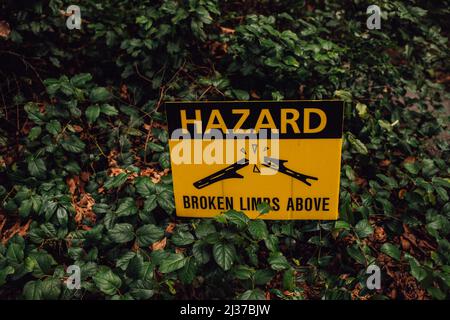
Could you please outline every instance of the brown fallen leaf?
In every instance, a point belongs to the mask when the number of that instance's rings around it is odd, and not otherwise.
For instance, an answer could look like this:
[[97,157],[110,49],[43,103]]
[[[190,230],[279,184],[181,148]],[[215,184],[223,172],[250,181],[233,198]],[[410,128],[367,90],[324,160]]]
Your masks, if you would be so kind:
[[0,236],[1,234],[3,229],[5,224],[6,224],[6,217],[4,215],[0,215]]
[[93,211],[93,207],[95,203],[95,201],[90,194],[86,193],[83,193],[80,197],[80,201],[73,200],[72,202],[74,209],[75,207],[76,214],[74,218],[75,222],[77,222],[77,224],[81,224],[83,220],[83,219],[87,218],[90,222],[95,223],[96,221],[96,215]]
[[173,233],[174,229],[176,226],[176,224],[171,222],[172,223],[169,223],[165,230],[165,232],[169,233]]
[[1,241],[4,246],[14,235],[18,234],[23,237],[27,234],[29,227],[31,223],[31,219],[29,219],[27,223],[21,227],[20,222],[17,222],[10,228],[3,233],[3,237]]
[[131,249],[132,251],[137,252],[138,252],[140,248],[138,243],[139,242],[135,241]]
[[416,279],[414,279],[411,275],[407,274],[409,275],[402,275],[402,276],[401,280],[397,281],[401,289],[401,292],[406,300],[425,300],[427,297],[425,290],[418,284]]
[[404,251],[408,251],[409,250],[411,245],[409,241],[402,236],[400,236],[400,240],[402,248]]
[[108,164],[110,168],[113,168],[118,166],[116,158],[118,157],[119,153],[118,151],[114,149],[115,150],[111,150],[107,157],[108,161]]
[[419,240],[418,244],[419,246],[419,247],[430,250],[435,251],[436,249],[435,247],[431,245],[428,241],[424,240]]
[[72,129],[73,128],[75,132],[79,133],[83,131],[83,128],[81,126],[77,125],[72,125]]
[[397,291],[394,287],[390,293],[388,293],[388,295],[389,297],[394,300],[397,298]]
[[80,177],[82,181],[87,182],[88,182],[90,177],[90,173],[88,172],[81,172]]
[[415,246],[417,246],[417,243],[415,235],[414,235],[406,224],[403,224],[404,231],[403,236],[405,238]]
[[153,168],[146,168],[142,170],[141,169],[140,175],[143,176],[152,176],[155,171],[155,169]]
[[115,168],[111,168],[110,171],[109,176],[116,176],[122,173],[127,172],[123,169],[118,167],[113,167]]
[[9,23],[3,20],[1,21],[0,22],[0,37],[6,38],[10,35],[11,31],[9,24]]
[[374,232],[374,239],[379,242],[385,242],[386,240],[386,234],[383,228],[378,226],[376,226]]
[[357,177],[355,178],[355,182],[358,186],[365,187],[367,184],[367,180],[363,178],[359,177]]
[[182,248],[176,247],[175,249],[175,253],[184,253],[186,250],[186,248]]
[[234,34],[236,30],[231,28],[224,27],[220,27],[222,33],[227,34]]
[[212,55],[218,58],[223,57],[228,51],[228,45],[227,43],[223,43],[218,41],[213,41],[215,42],[210,43],[210,48]]
[[153,251],[162,250],[165,248],[167,242],[167,238],[165,236],[163,239],[152,244],[151,248]]
[[19,229],[18,234],[23,237],[26,235],[29,229],[29,227],[32,221],[30,218],[25,225],[20,228]]
[[123,84],[120,89],[120,94],[121,98],[125,100],[129,100],[128,87],[124,84]]
[[346,280],[350,275],[351,274],[342,274],[338,277],[342,280]]
[[261,97],[257,94],[255,90],[251,90],[250,94],[252,98],[256,99],[260,99]]
[[405,158],[404,163],[413,163],[417,160],[416,159],[414,156],[408,156],[410,157]]
[[77,182],[75,178],[73,177],[71,177],[66,179],[66,182],[68,186],[70,194],[73,196],[75,193],[77,186]]

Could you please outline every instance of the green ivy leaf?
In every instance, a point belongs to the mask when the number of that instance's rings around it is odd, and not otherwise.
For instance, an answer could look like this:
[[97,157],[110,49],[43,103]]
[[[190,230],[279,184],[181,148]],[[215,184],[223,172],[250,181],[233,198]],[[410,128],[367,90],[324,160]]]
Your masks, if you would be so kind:
[[57,120],[50,120],[46,125],[46,130],[51,134],[55,136],[60,133],[62,129],[61,126],[60,122]]
[[233,245],[228,243],[219,242],[219,243],[214,244],[213,249],[213,256],[217,264],[224,270],[229,270],[233,264],[234,260],[235,260],[236,254],[235,249]]
[[423,280],[427,277],[427,273],[425,269],[421,267],[419,263],[414,259],[410,259],[409,261],[411,270],[411,275],[413,275],[419,282]]
[[440,198],[443,202],[448,202],[449,200],[448,192],[443,187],[437,186],[435,187],[434,187],[436,192]]
[[344,90],[337,90],[334,92],[334,96],[340,99],[341,99],[346,102],[351,102],[352,100],[352,93],[350,91]]
[[126,182],[128,178],[128,174],[123,172],[115,176],[109,178],[104,185],[105,189],[109,190],[115,188],[117,188],[121,186]]
[[156,193],[156,187],[154,183],[147,177],[139,177],[135,182],[136,189],[137,191],[141,196],[148,197]]
[[98,288],[104,293],[108,295],[113,295],[117,293],[122,284],[122,281],[120,277],[115,274],[108,268],[104,267],[99,270],[93,277],[94,282],[97,287]]
[[367,237],[373,233],[373,227],[372,227],[367,219],[362,219],[364,220],[359,221],[355,227],[355,230],[357,234],[360,238],[364,238]]
[[246,280],[251,278],[255,272],[255,270],[245,265],[239,265],[234,268],[233,269],[233,273],[236,278],[240,280]]
[[239,297],[240,300],[266,300],[264,292],[260,289],[254,289],[252,290],[248,290],[246,291],[242,294]]
[[177,253],[171,253],[169,256],[162,261],[159,269],[161,273],[169,273],[178,270],[182,268],[186,265],[188,259],[183,256],[183,254]]
[[264,215],[270,212],[272,208],[271,207],[267,202],[262,202],[257,205],[257,211],[261,214],[259,215]]
[[58,299],[61,293],[61,287],[62,283],[60,279],[52,278],[47,278],[41,282],[41,288],[42,298],[48,300],[54,300]]
[[147,145],[149,149],[155,152],[160,152],[164,151],[164,146],[162,146],[153,142],[148,142]]
[[24,259],[24,250],[23,246],[18,244],[19,243],[10,243],[8,247],[6,254],[6,256],[7,260],[11,263],[18,264],[22,263]]
[[157,241],[161,239],[164,235],[164,230],[161,228],[154,225],[149,224],[143,226],[139,228],[136,232],[137,239],[139,246],[143,247],[144,246],[148,246]]
[[171,164],[170,163],[170,157],[169,152],[164,152],[160,154],[159,160],[158,160],[160,164],[163,169],[166,169],[170,168]]
[[77,137],[73,135],[69,135],[68,137],[64,138],[61,142],[61,146],[67,151],[74,153],[80,153],[84,150],[85,146],[84,142],[82,141]]
[[125,243],[130,241],[133,240],[134,236],[134,230],[132,225],[127,223],[118,223],[109,231],[109,235],[114,242],[119,243]]
[[173,243],[177,246],[183,246],[188,245],[194,242],[194,237],[190,232],[182,231],[176,231],[173,235],[171,239]]
[[366,146],[360,140],[356,138],[351,134],[348,134],[347,137],[348,140],[357,152],[361,154],[366,155],[368,154],[368,150]]
[[28,135],[28,139],[31,141],[33,141],[37,139],[40,135],[42,131],[41,127],[40,126],[36,126],[31,129]]
[[401,257],[401,253],[400,249],[396,246],[390,243],[385,243],[381,246],[380,250],[385,254],[393,258],[398,261],[399,261]]
[[68,221],[68,215],[67,210],[63,207],[58,207],[58,210],[57,208],[56,213],[57,219],[60,225],[63,226],[67,225]]
[[354,245],[346,248],[348,249],[346,250],[350,257],[351,257],[357,262],[360,264],[365,264],[366,262],[365,256],[364,255],[359,247],[356,244]]
[[72,77],[70,80],[73,86],[77,87],[81,87],[92,80],[92,75],[89,73],[81,73]]
[[250,97],[248,92],[243,90],[237,89],[233,89],[232,92],[235,98],[239,100],[249,100]]
[[250,221],[250,219],[242,212],[235,211],[233,210],[229,210],[223,214],[226,218],[226,219],[240,228],[247,226]]
[[108,116],[114,116],[118,115],[119,112],[118,111],[114,106],[107,104],[102,104],[100,108],[100,112]]
[[198,267],[196,262],[194,258],[190,257],[191,258],[187,258],[187,261],[183,268],[179,271],[179,277],[183,284],[191,284],[193,281],[197,272]]
[[335,229],[340,229],[349,230],[351,229],[351,225],[347,222],[345,221],[339,220],[335,222]]
[[295,270],[292,268],[290,268],[283,273],[283,289],[285,290],[292,291],[295,287]]
[[6,278],[7,280],[8,275],[14,274],[15,271],[13,267],[11,266],[6,266],[5,268],[1,269],[0,270],[0,287],[4,285],[6,282]]
[[362,119],[368,119],[369,117],[369,115],[367,109],[367,105],[362,103],[357,102],[359,103],[356,104],[356,109],[358,113],[358,116]]
[[288,56],[284,59],[284,63],[289,66],[292,66],[298,68],[300,65],[298,61],[292,56]]
[[264,238],[264,241],[267,248],[272,252],[278,251],[279,249],[279,244],[278,237],[275,235],[271,234]]
[[45,163],[42,158],[36,158],[32,156],[28,158],[28,169],[31,175],[35,177],[42,177],[44,176],[47,169]]
[[207,251],[207,246],[206,244],[199,241],[198,241],[196,242],[195,242],[192,248],[192,252],[197,262],[201,264],[205,264],[209,262],[210,260],[210,254],[208,250]]
[[281,253],[279,252],[275,252],[270,254],[268,261],[272,269],[278,271],[290,268],[291,267],[285,256]]
[[130,290],[130,294],[136,299],[147,300],[151,298],[154,294],[153,286],[151,282],[148,281],[138,280],[133,283],[131,288]]
[[269,269],[260,269],[255,272],[254,277],[255,284],[260,285],[265,285],[271,281],[275,274],[275,272]]
[[166,192],[161,192],[157,197],[157,202],[161,208],[165,210],[166,212],[170,214],[171,213],[175,210],[175,207],[173,195],[171,192],[165,191]]
[[26,300],[41,300],[43,299],[42,288],[42,281],[38,280],[34,280],[36,281],[30,281],[26,283],[23,289],[23,295]]
[[86,115],[86,117],[89,123],[92,123],[96,121],[100,114],[100,106],[98,105],[92,105],[87,108],[85,113]]
[[263,220],[251,220],[248,225],[250,234],[252,235],[254,239],[259,240],[265,239],[268,235],[268,232],[266,224]]
[[129,262],[126,271],[126,275],[130,278],[136,279],[140,279],[140,278],[142,274],[144,265],[143,264],[143,260],[141,256],[139,255],[134,255],[134,256]]
[[115,213],[116,213],[117,217],[121,217],[134,215],[137,213],[138,209],[135,202],[134,198],[128,197],[124,199],[123,199],[121,203],[117,209]]
[[90,93],[90,100],[93,102],[103,102],[109,100],[111,96],[110,92],[104,87],[97,87],[93,89],[92,89]]
[[144,211],[148,213],[154,210],[157,206],[157,196],[155,195],[151,195],[145,200],[144,204],[144,208],[143,206]]
[[19,208],[18,212],[21,217],[24,218],[28,217],[31,211],[33,204],[32,200],[30,199],[29,199],[22,201],[22,202]]

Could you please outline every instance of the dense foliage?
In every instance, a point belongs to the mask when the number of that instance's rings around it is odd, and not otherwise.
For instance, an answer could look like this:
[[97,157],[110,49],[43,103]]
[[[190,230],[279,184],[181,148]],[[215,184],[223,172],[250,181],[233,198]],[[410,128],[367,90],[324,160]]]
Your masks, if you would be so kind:
[[[366,25],[368,1],[360,1],[222,0],[144,0],[72,1],[81,6],[82,30],[67,30],[65,11],[69,3],[61,0],[5,0],[0,3],[0,297],[10,299],[171,299],[175,298],[310,299],[424,298],[445,299],[450,297],[450,254],[449,153],[444,102],[448,97],[449,51],[448,47],[449,1],[377,1],[383,13],[381,30],[368,30]],[[174,212],[167,133],[162,103],[169,100],[284,99],[316,99],[337,97],[346,101],[339,221],[278,221],[250,220],[243,213],[230,211],[211,219],[179,219]],[[381,290],[366,289],[366,267],[374,262],[383,270]],[[65,285],[67,265],[81,266],[81,290],[68,290]]]

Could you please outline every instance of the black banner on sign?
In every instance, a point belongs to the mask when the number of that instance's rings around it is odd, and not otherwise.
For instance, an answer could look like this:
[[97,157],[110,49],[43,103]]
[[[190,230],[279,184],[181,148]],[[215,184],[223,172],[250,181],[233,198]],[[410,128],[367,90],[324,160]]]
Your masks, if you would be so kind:
[[170,135],[177,129],[186,129],[191,139],[202,139],[204,134],[217,130],[223,134],[235,134],[237,138],[246,136],[239,131],[252,130],[256,133],[263,129],[268,130],[277,130],[279,134],[279,139],[315,139],[342,138],[343,114],[343,101],[333,100],[323,100],[319,101],[257,101],[187,102],[165,102]]

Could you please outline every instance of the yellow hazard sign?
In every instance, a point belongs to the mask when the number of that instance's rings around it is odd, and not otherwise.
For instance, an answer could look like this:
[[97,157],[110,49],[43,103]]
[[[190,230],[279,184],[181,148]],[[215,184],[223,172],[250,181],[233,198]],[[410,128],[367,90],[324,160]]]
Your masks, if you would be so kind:
[[[191,217],[212,217],[222,212],[232,209],[245,212],[250,218],[257,218],[283,220],[308,219],[331,220],[338,218],[338,211],[343,115],[343,102],[334,100],[323,100],[319,101],[241,101],[219,102],[166,102],[166,108],[170,139],[169,143],[176,211],[178,216]],[[266,214],[260,216],[261,203],[267,203],[271,210]]]

